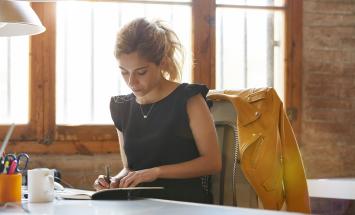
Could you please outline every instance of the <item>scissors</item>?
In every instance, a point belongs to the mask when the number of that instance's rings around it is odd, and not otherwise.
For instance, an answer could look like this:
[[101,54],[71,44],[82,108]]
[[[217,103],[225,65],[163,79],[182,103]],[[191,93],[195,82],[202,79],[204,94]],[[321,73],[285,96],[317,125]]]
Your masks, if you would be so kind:
[[20,153],[20,154],[16,156],[15,154],[6,154],[4,158],[3,164],[0,166],[3,166],[3,169],[0,169],[0,172],[11,174],[16,173],[22,173],[27,170],[28,162],[29,162],[29,158],[28,154],[24,153]]

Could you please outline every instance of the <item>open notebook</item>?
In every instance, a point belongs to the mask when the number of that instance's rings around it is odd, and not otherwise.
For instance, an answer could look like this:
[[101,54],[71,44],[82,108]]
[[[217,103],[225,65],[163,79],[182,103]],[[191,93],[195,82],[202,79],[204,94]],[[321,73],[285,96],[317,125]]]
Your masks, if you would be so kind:
[[56,191],[56,196],[64,199],[93,200],[123,200],[141,198],[155,196],[165,188],[161,187],[130,187],[128,188],[118,188],[108,189],[97,191],[82,190],[78,189],[66,188],[62,191]]

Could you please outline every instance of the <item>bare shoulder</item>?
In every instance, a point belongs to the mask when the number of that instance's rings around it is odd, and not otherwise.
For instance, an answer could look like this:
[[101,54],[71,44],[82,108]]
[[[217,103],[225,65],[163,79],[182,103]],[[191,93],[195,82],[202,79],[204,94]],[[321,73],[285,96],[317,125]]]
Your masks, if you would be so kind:
[[209,115],[209,109],[207,104],[205,100],[201,94],[196,94],[188,99],[187,102],[187,110],[189,117],[194,116],[199,115],[197,116]]
[[206,105],[207,106],[205,99],[203,98],[201,94],[197,94],[192,96],[187,100],[187,106],[189,107],[193,107],[202,105],[202,106]]

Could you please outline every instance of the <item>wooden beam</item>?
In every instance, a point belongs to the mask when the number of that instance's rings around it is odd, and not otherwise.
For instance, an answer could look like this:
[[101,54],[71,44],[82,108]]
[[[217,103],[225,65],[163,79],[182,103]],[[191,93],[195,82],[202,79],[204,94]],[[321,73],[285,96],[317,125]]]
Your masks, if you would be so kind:
[[68,155],[72,155],[76,154],[87,155],[101,154],[112,153],[119,153],[119,146],[117,141],[83,141],[57,141],[50,145],[40,144],[34,141],[14,142],[8,145],[6,152],[9,153],[18,153],[25,152],[29,154],[36,154],[41,155],[52,154],[59,155],[57,154]]
[[286,66],[285,81],[285,104],[288,115],[295,134],[300,140],[301,130],[302,102],[302,43],[303,37],[302,33],[303,29],[302,21],[303,5],[303,1],[295,0],[288,0],[286,4],[287,8],[285,16],[286,16]]
[[118,141],[117,134],[117,133],[114,126],[108,125],[91,125],[73,126],[69,126],[57,125],[56,134],[56,140],[59,141]]
[[215,18],[215,0],[192,0],[192,35],[193,57],[193,74],[192,81],[195,83],[200,83],[205,84],[211,89],[215,88]]
[[32,120],[36,125],[37,140],[41,143],[50,143],[54,140],[55,128],[55,64],[56,58],[55,54],[56,34],[56,23],[55,19],[56,13],[56,3],[52,2],[32,3],[32,7],[36,12],[46,29],[44,33],[37,35],[31,37],[31,117]]

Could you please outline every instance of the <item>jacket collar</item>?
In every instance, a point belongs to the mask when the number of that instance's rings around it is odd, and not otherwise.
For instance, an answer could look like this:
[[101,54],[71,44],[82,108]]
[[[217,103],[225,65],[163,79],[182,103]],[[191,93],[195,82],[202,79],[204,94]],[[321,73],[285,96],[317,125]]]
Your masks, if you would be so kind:
[[237,110],[237,119],[241,126],[246,126],[251,123],[260,118],[261,114],[253,105],[249,104],[249,102],[244,100],[243,98],[238,95],[225,94],[224,92],[219,92],[215,91],[217,92],[212,92],[208,95],[208,99],[215,100],[225,100],[230,101],[233,105],[235,110]]

